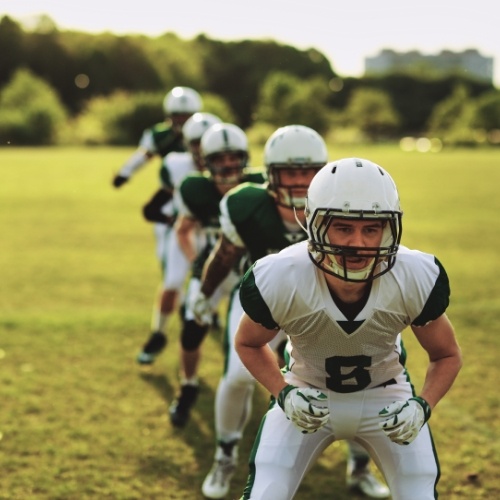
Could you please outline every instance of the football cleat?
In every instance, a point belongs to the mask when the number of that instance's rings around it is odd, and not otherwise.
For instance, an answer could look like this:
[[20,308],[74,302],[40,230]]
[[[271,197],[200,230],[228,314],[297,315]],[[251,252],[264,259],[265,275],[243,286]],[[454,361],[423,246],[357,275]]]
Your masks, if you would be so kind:
[[162,352],[165,347],[167,343],[167,336],[162,332],[158,331],[152,333],[150,337],[144,346],[142,352],[139,353],[137,357],[137,363],[144,365],[148,365],[152,364],[157,356]]
[[174,400],[169,409],[169,413],[171,422],[175,427],[184,427],[189,419],[190,411],[196,400],[199,392],[199,387],[195,385],[186,384],[181,386],[181,391],[179,396]]
[[355,460],[349,460],[347,470],[346,479],[347,485],[351,491],[355,491],[362,494],[366,497],[380,499],[388,498],[390,494],[390,490],[385,485],[378,481],[366,466],[356,468]]
[[221,499],[228,495],[231,479],[235,472],[237,463],[238,447],[233,443],[223,446],[218,446],[215,457],[214,463],[209,473],[204,480],[202,487],[202,492],[205,497],[211,499]]

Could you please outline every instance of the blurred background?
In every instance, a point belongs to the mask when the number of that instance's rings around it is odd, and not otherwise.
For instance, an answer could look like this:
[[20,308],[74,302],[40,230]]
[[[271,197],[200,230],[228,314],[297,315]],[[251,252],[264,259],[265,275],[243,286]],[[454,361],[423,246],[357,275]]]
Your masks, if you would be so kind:
[[135,145],[145,127],[163,119],[161,100],[173,86],[184,85],[197,89],[204,97],[205,109],[245,128],[252,143],[262,144],[276,127],[295,122],[309,125],[335,144],[398,142],[404,150],[438,150],[445,145],[500,145],[500,73],[495,64],[500,48],[494,35],[500,7],[481,0],[468,7],[449,6],[426,0],[410,8],[392,0],[373,3],[362,0],[348,7],[327,1],[304,2],[256,1],[241,10],[228,0],[205,2],[189,0],[178,4],[172,3],[159,10],[154,1],[146,0],[136,7],[117,7],[111,2],[92,0],[76,4],[48,0],[42,10],[37,2],[4,0],[0,7],[0,145]]

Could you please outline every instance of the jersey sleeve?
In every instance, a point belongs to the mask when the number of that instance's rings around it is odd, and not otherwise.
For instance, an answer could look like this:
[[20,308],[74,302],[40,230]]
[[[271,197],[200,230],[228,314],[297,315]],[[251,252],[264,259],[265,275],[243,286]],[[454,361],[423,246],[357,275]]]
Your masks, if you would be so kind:
[[174,191],[173,201],[176,208],[179,216],[184,216],[192,218],[196,218],[185,202],[183,194],[183,190],[184,184],[186,180],[180,185],[179,189]]
[[167,162],[166,163],[165,158],[161,165],[160,174],[160,179],[161,185],[165,188],[173,189],[174,188]]
[[245,244],[241,238],[236,227],[233,223],[229,210],[227,200],[227,196],[224,196],[220,203],[220,221],[221,231],[228,240],[235,246],[244,248]]
[[255,266],[261,264],[258,260],[245,274],[242,280],[240,288],[240,298],[242,306],[246,314],[255,322],[260,324],[268,329],[276,329],[280,327],[273,318],[270,310],[260,292],[257,286],[254,273]]
[[148,153],[155,154],[157,153],[157,149],[154,141],[154,137],[153,130],[151,129],[146,129],[143,133],[141,138],[139,142],[139,147],[140,147],[147,151]]
[[436,319],[444,313],[449,305],[450,295],[450,288],[448,276],[444,268],[437,258],[435,256],[432,268],[435,274],[435,282],[420,314],[412,321],[412,325],[417,326],[423,326]]

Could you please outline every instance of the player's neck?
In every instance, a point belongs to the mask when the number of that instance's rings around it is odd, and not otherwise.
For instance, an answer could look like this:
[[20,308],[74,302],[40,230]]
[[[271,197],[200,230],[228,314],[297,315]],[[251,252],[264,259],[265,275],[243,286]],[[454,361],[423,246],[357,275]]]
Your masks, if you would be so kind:
[[368,284],[367,282],[359,283],[348,282],[324,272],[326,282],[331,294],[346,303],[354,303],[364,298],[367,290]]

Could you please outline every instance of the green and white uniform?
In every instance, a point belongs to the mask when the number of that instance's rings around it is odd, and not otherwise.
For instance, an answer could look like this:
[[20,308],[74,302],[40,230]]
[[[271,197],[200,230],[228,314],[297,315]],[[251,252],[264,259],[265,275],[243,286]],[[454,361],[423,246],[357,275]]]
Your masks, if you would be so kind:
[[[273,198],[267,189],[266,185],[242,184],[229,192],[222,200],[220,221],[223,234],[236,246],[246,248],[249,255],[249,265],[258,259],[267,255],[276,253],[294,243],[306,239],[307,235],[298,224],[286,224],[280,216]],[[239,322],[243,313],[237,288],[232,292],[227,319],[224,372],[217,389],[215,407],[215,426],[218,439],[227,442],[241,439],[247,422],[250,417],[255,383],[254,379],[242,363],[234,348],[234,339]],[[275,349],[286,340],[285,332],[280,332],[272,342],[271,347]]]
[[230,191],[221,203],[221,214],[220,221],[223,234],[236,246],[245,247],[252,263],[263,256],[276,253],[293,243],[305,240],[307,235],[298,224],[285,225],[277,209],[274,199],[269,193],[265,185],[243,184]]
[[[205,245],[198,255],[192,267],[192,277],[189,284],[188,294],[194,296],[200,289],[200,282],[203,266],[218,239],[220,231],[220,224],[219,220],[221,195],[212,178],[208,172],[197,172],[187,176],[176,191],[177,195],[176,201],[180,215],[185,215],[197,220],[203,229],[206,239]],[[211,298],[212,307],[216,310],[218,304],[223,294],[228,294],[239,281],[240,277],[237,273],[233,271],[218,288]],[[262,183],[264,179],[263,171],[248,168],[244,171],[242,182],[251,182]],[[186,314],[186,320],[193,320],[194,316],[188,307]],[[190,303],[189,299],[185,302]]]
[[[163,268],[163,288],[167,290],[175,290],[182,291],[190,266],[189,262],[180,247],[172,226],[160,223],[155,223],[154,228],[157,244],[157,254]],[[170,189],[174,194],[185,178],[190,174],[198,170],[190,152],[170,152],[162,161],[160,172],[160,181],[163,188]],[[161,212],[175,220],[179,211],[177,204],[178,199],[175,195],[161,208]],[[200,230],[196,240],[198,247],[202,249],[204,242],[204,236]]]
[[[170,152],[185,152],[186,150],[182,135],[174,131],[172,124],[168,121],[164,121],[156,124],[144,130],[139,143],[137,152],[122,167],[116,176],[129,179],[147,163],[146,156],[160,156],[162,163],[160,169],[160,180],[165,164],[164,159]],[[166,242],[171,228],[164,224],[156,222],[153,226],[156,244],[156,255],[163,267],[167,243]],[[169,211],[169,207],[165,207],[165,215],[170,215]]]
[[[140,149],[150,156],[159,156],[163,159],[169,152],[182,152],[186,151],[182,135],[174,131],[170,122],[167,121],[158,123],[144,130],[138,145]],[[138,170],[144,166],[144,162],[132,162],[124,165],[117,174],[121,177],[131,178]]]
[[308,468],[329,444],[338,439],[355,439],[369,450],[384,474],[394,499],[415,500],[434,499],[439,467],[428,425],[424,426],[415,441],[405,447],[393,443],[379,427],[379,411],[394,401],[408,399],[414,394],[408,375],[395,348],[398,334],[409,325],[422,326],[442,315],[448,306],[450,289],[446,272],[434,256],[400,246],[394,268],[372,282],[367,303],[354,319],[349,320],[331,298],[323,272],[310,261],[305,241],[257,261],[241,281],[240,296],[243,308],[252,319],[268,328],[282,328],[289,336],[292,348],[290,362],[285,378],[292,385],[318,388],[327,394],[331,422],[313,434],[301,434],[276,403],[266,414],[251,457],[251,475],[243,498],[266,498],[263,492],[272,491],[275,500],[292,498]]

